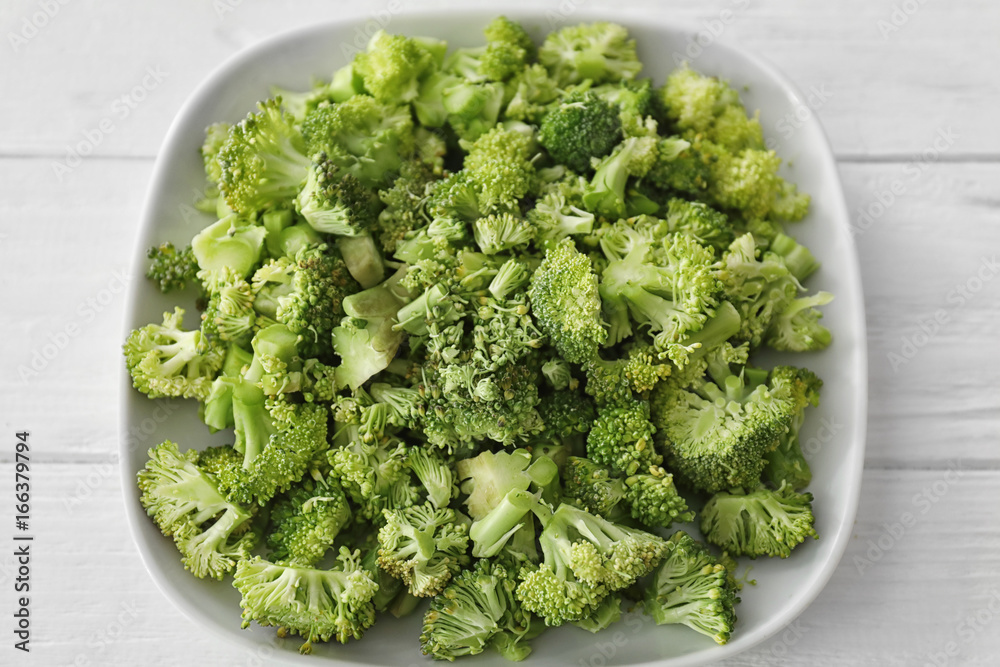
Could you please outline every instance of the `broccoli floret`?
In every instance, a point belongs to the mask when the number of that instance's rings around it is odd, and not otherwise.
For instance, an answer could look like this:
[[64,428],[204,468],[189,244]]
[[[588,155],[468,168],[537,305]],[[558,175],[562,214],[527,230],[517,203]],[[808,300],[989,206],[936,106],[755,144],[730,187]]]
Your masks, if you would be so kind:
[[465,173],[476,194],[479,210],[485,214],[516,209],[521,200],[530,190],[535,173],[532,158],[532,139],[519,132],[497,126],[483,134],[470,144],[463,164]]
[[229,476],[222,476],[221,481],[231,499],[247,504],[255,499],[262,506],[275,495],[288,489],[295,482],[301,479],[313,460],[329,447],[327,440],[327,408],[313,404],[283,404],[281,413],[277,416],[267,409],[264,391],[246,378],[235,383],[233,391],[233,405],[237,451],[244,455],[243,465]]
[[650,79],[634,79],[613,83],[607,83],[589,89],[606,101],[616,106],[622,118],[639,118],[647,116],[653,111],[653,91]]
[[454,51],[444,63],[444,70],[470,82],[494,81],[501,82],[512,77],[524,69],[535,52],[535,47],[529,36],[520,25],[504,17],[497,17],[483,30],[488,42],[484,47],[461,48]]
[[630,475],[640,472],[645,472],[662,461],[662,457],[655,451],[653,438],[656,429],[650,421],[650,413],[649,402],[644,400],[632,400],[618,404],[600,406],[595,420],[587,436],[587,454],[593,461],[609,467],[617,473]]
[[201,330],[206,336],[237,345],[246,345],[258,324],[258,316],[254,308],[255,294],[251,285],[232,270],[226,268],[216,272],[199,272],[208,301],[202,316]]
[[597,165],[596,171],[583,196],[583,201],[587,209],[613,221],[626,215],[626,186],[630,176],[643,177],[656,162],[659,152],[656,138],[652,136],[628,136],[614,151]]
[[374,224],[379,212],[380,204],[375,192],[364,186],[357,177],[349,172],[343,173],[333,161],[321,153],[310,171],[305,185],[296,199],[296,208],[309,225],[318,232],[343,236],[357,236],[369,230]]
[[306,114],[312,111],[320,104],[341,101],[354,94],[344,96],[339,87],[333,84],[314,80],[311,90],[302,92],[294,91],[277,86],[271,86],[270,91],[273,98],[280,98],[282,109],[295,120],[300,122]]
[[772,322],[790,306],[800,288],[799,283],[789,271],[781,257],[770,251],[760,252],[752,235],[745,234],[734,241],[723,256],[717,271],[717,275],[722,284],[727,298],[737,309],[742,319],[738,338],[749,342],[755,348],[763,341]]
[[365,90],[378,101],[391,104],[397,104],[409,102],[416,98],[419,90],[419,80],[427,73],[436,67],[435,56],[417,40],[399,35],[391,35],[380,29],[370,39],[366,51],[356,54],[353,63],[354,73],[362,80]]
[[489,79],[497,81],[505,80],[521,71],[535,55],[537,49],[530,37],[522,26],[504,16],[499,16],[491,21],[483,30],[487,45],[480,62],[479,72]]
[[790,485],[783,484],[776,490],[760,488],[750,493],[740,491],[716,493],[700,512],[700,527],[707,540],[734,555],[745,555],[753,558],[764,556],[787,558],[793,549],[808,537],[819,538],[813,526],[812,499],[811,493],[796,493]]
[[271,551],[269,558],[276,563],[310,567],[319,562],[333,544],[337,536],[350,519],[351,514],[346,495],[338,482],[318,474],[309,476],[276,499],[270,510],[271,525],[267,537],[267,546]]
[[542,397],[538,409],[539,414],[544,424],[544,429],[540,437],[556,443],[561,443],[567,440],[571,440],[590,430],[596,416],[595,408],[592,402],[577,391],[565,390],[560,390]]
[[[436,86],[422,92],[421,101],[425,108],[440,105],[440,111],[432,112],[432,115],[444,114],[448,124],[458,137],[467,141],[475,141],[481,136],[496,126],[502,109],[505,95],[504,84],[497,82],[473,83],[458,77],[449,77],[445,75]],[[422,108],[418,105],[417,110],[419,115]]]
[[735,605],[740,602],[736,587],[729,577],[727,568],[710,554],[708,550],[681,530],[670,538],[666,552],[645,591],[644,609],[658,625],[680,623],[714,639],[719,644],[727,644],[736,623]]
[[645,396],[662,380],[671,375],[671,367],[669,363],[662,360],[651,346],[643,344],[634,346],[629,349],[626,357],[610,361],[595,357],[584,366],[587,375],[586,392],[593,397],[599,405],[618,405],[630,403],[635,395]]
[[148,249],[147,258],[151,260],[146,276],[157,284],[161,292],[166,293],[177,290],[182,290],[190,283],[195,284],[198,268],[197,261],[190,246],[179,250],[171,242],[166,242]]
[[828,329],[819,323],[822,313],[814,307],[828,304],[833,298],[833,294],[821,291],[812,296],[793,299],[783,310],[776,314],[771,321],[764,338],[764,343],[775,350],[800,352],[809,351],[818,351],[827,348],[832,340],[832,335]]
[[600,317],[601,307],[597,281],[589,258],[577,250],[572,240],[565,239],[546,251],[545,259],[532,276],[529,295],[532,311],[537,319],[539,327],[547,336],[562,358],[571,363],[582,363],[597,355],[598,347],[604,343],[606,336]]
[[535,228],[523,219],[506,212],[481,218],[474,223],[473,230],[475,239],[482,252],[488,255],[492,255],[510,250],[517,247],[529,244],[534,238]]
[[408,108],[381,103],[366,95],[357,95],[342,103],[321,105],[305,117],[302,124],[302,133],[310,154],[325,153],[334,165],[358,178],[366,187],[379,187],[398,171],[403,161],[412,154],[414,147],[413,121]]
[[591,512],[612,520],[619,520],[625,513],[650,528],[669,528],[672,524],[690,521],[694,518],[694,513],[688,510],[687,503],[678,493],[671,475],[658,466],[650,466],[647,471],[625,477],[614,477],[610,470],[587,459],[578,457],[569,457],[563,473],[565,496]]
[[468,564],[468,525],[462,522],[452,509],[436,509],[429,503],[423,505],[415,505],[403,510],[387,510],[383,512],[385,523],[378,533],[379,549],[378,563],[380,567],[407,584],[411,594],[420,597],[432,597],[440,593],[455,574]]
[[548,105],[559,97],[560,90],[558,84],[550,77],[544,66],[536,63],[525,68],[507,83],[507,94],[509,98],[504,114],[507,119],[528,122],[537,124],[548,110]]
[[527,213],[528,220],[535,229],[536,237],[542,241],[559,241],[567,236],[593,233],[595,215],[581,208],[583,191],[588,182],[582,177],[570,173],[564,179],[555,182],[546,187],[541,197],[536,200],[534,208]]
[[418,499],[418,488],[412,483],[407,463],[409,454],[405,445],[397,439],[388,438],[381,442],[365,443],[354,425],[341,426],[342,437],[347,441],[329,451],[328,458],[335,474],[352,500],[357,506],[361,515],[373,522],[382,520],[384,509],[394,510],[411,506]]
[[162,324],[152,323],[131,332],[123,347],[127,367],[132,377],[134,387],[151,398],[168,397],[194,398],[202,400],[208,396],[213,379],[223,364],[225,349],[198,330],[188,331],[183,329],[184,310],[178,307],[172,312],[164,312]]
[[248,277],[261,256],[267,231],[263,226],[252,224],[234,214],[226,217],[205,228],[192,239],[192,251],[201,269],[205,271],[218,272],[228,268],[244,279]]
[[526,439],[540,431],[543,426],[536,410],[539,400],[535,371],[523,365],[507,364],[491,372],[482,373],[472,365],[452,364],[448,373],[432,382],[427,378],[421,389],[429,401],[424,421],[425,435],[432,444],[449,449],[460,443],[468,443],[475,440],[489,439],[508,445]]
[[610,593],[630,586],[639,578],[651,572],[659,563],[666,550],[666,542],[657,536],[641,531],[624,527],[569,505],[563,504],[545,520],[540,539],[544,560],[537,569],[525,568],[521,573],[522,580],[517,589],[517,595],[526,609],[542,617],[547,625],[556,626],[590,617]]
[[606,597],[591,615],[578,621],[573,621],[572,625],[583,629],[595,634],[606,629],[621,619],[621,607],[622,599],[619,593],[611,593]]
[[300,249],[293,258],[284,257],[267,263],[254,274],[252,283],[255,294],[254,308],[261,316],[285,325],[292,333],[301,337],[298,343],[300,355],[307,357],[327,356],[332,350],[332,332],[343,316],[343,301],[349,295],[358,291],[358,284],[351,276],[344,261],[336,250],[324,245],[307,246]]
[[379,191],[379,196],[385,207],[379,215],[373,230],[384,252],[389,256],[395,251],[398,243],[410,232],[421,227],[427,222],[426,205],[430,191],[437,179],[431,168],[423,162],[411,159],[401,166],[400,173],[390,188]]
[[229,135],[216,156],[222,173],[219,184],[228,206],[238,213],[249,214],[295,197],[305,180],[311,163],[306,152],[306,145],[292,118],[282,111],[280,98],[272,98],[258,104],[259,113],[251,114],[230,129]]
[[648,327],[655,336],[656,349],[674,357],[671,346],[682,341],[687,336],[700,330],[713,314],[721,296],[720,284],[714,274],[713,252],[686,235],[669,235],[655,244],[636,237],[640,234],[628,227],[621,227],[631,247],[626,244],[618,248],[613,247],[618,239],[612,236],[602,240],[602,246],[611,261],[602,273],[600,292],[605,313],[610,323],[609,343],[617,343],[632,333],[630,318],[639,325]]
[[692,202],[677,198],[671,198],[668,203],[668,209],[666,219],[666,228],[671,232],[684,234],[693,238],[703,246],[710,247],[721,253],[734,241],[734,233],[726,215],[700,202]]
[[531,650],[527,642],[540,631],[540,625],[515,597],[516,574],[500,564],[480,559],[473,568],[460,573],[443,592],[435,596],[425,617],[421,638],[422,652],[437,659],[453,661],[457,657],[480,654],[490,647],[508,660],[519,661],[527,657]]
[[726,82],[714,77],[703,76],[685,65],[673,71],[668,77],[664,86],[659,92],[669,119],[674,122],[679,129],[697,132],[705,132],[711,128],[718,114],[731,105],[739,105],[738,95]]
[[612,23],[598,22],[565,27],[548,35],[538,52],[539,61],[547,68],[552,76],[563,86],[589,79],[596,84],[633,79],[643,67],[636,56],[635,40],[629,39],[626,28]]
[[418,479],[427,496],[428,500],[435,508],[440,509],[446,508],[454,497],[458,495],[458,490],[454,470],[444,455],[439,450],[428,448],[416,447],[411,450],[408,459],[408,465]]
[[277,626],[282,636],[289,633],[300,635],[306,642],[298,649],[302,653],[311,653],[313,641],[328,641],[331,637],[344,644],[351,638],[360,639],[375,620],[375,610],[372,600],[379,588],[360,561],[360,553],[341,547],[336,568],[324,570],[275,564],[257,557],[239,562],[233,584],[242,596],[241,602],[244,629],[253,621],[265,626]]
[[710,164],[712,160],[710,156],[706,156],[689,142],[679,137],[674,136],[661,139],[658,144],[656,159],[648,174],[648,180],[660,188],[690,196],[708,198],[707,190],[711,174]]
[[207,181],[217,187],[222,177],[222,168],[218,160],[218,153],[225,144],[230,133],[231,127],[228,123],[215,123],[207,127],[205,131],[205,139],[200,149],[204,165]]
[[592,159],[608,156],[621,139],[621,125],[618,109],[592,92],[582,92],[569,95],[545,114],[540,129],[538,139],[556,161],[579,173],[583,173],[590,169]]
[[724,489],[756,485],[765,464],[764,455],[776,446],[778,437],[786,431],[799,406],[788,374],[782,371],[773,374],[769,383],[764,372],[747,368],[734,373],[728,363],[712,361],[709,366],[709,376],[696,380],[688,387],[679,386],[672,381],[664,382],[654,390],[651,401],[653,422],[657,428],[658,442],[666,451],[669,468],[680,474],[696,488],[712,493]]
[[765,454],[766,464],[763,477],[776,488],[786,481],[793,489],[800,490],[808,486],[812,477],[812,473],[800,447],[799,432],[804,422],[806,407],[819,405],[819,392],[823,383],[812,371],[786,366],[778,366],[772,372],[773,383],[779,386],[782,395],[789,396],[795,404],[795,410],[787,431],[779,436],[777,447]]
[[148,451],[149,460],[138,474],[138,486],[142,493],[140,502],[165,536],[172,536],[183,557],[185,568],[200,578],[210,577],[220,580],[234,569],[238,561],[248,558],[259,537],[255,532],[245,530],[253,514],[248,508],[227,500],[220,491],[216,478],[198,466],[198,454],[194,449],[181,454],[176,444],[170,441],[166,441]]

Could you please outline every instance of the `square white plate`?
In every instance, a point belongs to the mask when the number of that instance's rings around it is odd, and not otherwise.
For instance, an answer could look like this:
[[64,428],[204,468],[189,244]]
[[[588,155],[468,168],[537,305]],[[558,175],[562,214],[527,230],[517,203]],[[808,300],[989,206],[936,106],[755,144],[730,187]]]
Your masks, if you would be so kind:
[[[786,176],[813,197],[809,218],[790,227],[789,232],[809,247],[824,265],[807,283],[811,292],[821,288],[837,296],[825,310],[824,322],[834,333],[834,344],[823,353],[785,356],[786,362],[809,367],[825,381],[821,406],[809,413],[801,438],[815,474],[811,486],[820,539],[802,544],[788,560],[759,559],[751,574],[759,583],[745,588],[737,612],[739,621],[730,643],[722,647],[683,626],[658,627],[641,614],[627,614],[623,622],[596,636],[572,627],[551,629],[534,641],[528,663],[536,667],[628,665],[697,666],[732,656],[768,638],[793,620],[820,593],[842,556],[853,525],[859,494],[866,431],[867,373],[864,309],[858,264],[836,166],[824,132],[813,114],[799,114],[799,126],[778,123],[806,108],[803,96],[770,65],[739,49],[716,42],[703,49],[692,64],[697,71],[731,80],[749,110],[760,109],[765,135],[786,162]],[[240,629],[239,595],[228,582],[200,581],[184,571],[177,551],[146,516],[138,501],[135,477],[146,461],[146,449],[166,439],[199,449],[232,440],[226,432],[210,435],[197,416],[195,401],[151,401],[134,390],[122,363],[120,456],[127,516],[144,564],[163,593],[199,626],[213,630],[255,652],[264,663],[398,666],[429,662],[419,654],[420,613],[399,621],[389,617],[380,620],[361,641],[342,646],[317,644],[314,656],[298,656],[299,639],[276,640],[273,628]],[[276,85],[295,90],[308,89],[312,76],[326,79],[365,43],[362,20],[322,24],[278,36],[246,50],[222,65],[194,92],[170,128],[157,161],[139,230],[132,266],[137,274],[145,273],[147,247],[168,240],[183,246],[209,219],[191,207],[203,187],[204,175],[199,151],[205,127],[214,122],[240,120]],[[644,74],[660,85],[692,43],[692,33],[657,17],[615,18],[576,11],[557,26],[610,19],[625,25],[637,41]],[[387,29],[401,34],[430,36],[447,40],[451,47],[479,45],[483,26],[500,11],[451,11],[395,15]],[[163,296],[150,281],[133,281],[125,323],[126,332],[154,320],[176,303],[176,295]],[[506,15],[523,23],[538,41],[551,30],[551,13],[518,11]],[[488,653],[464,661],[479,664],[508,664]],[[189,327],[197,322],[197,311],[187,303]]]

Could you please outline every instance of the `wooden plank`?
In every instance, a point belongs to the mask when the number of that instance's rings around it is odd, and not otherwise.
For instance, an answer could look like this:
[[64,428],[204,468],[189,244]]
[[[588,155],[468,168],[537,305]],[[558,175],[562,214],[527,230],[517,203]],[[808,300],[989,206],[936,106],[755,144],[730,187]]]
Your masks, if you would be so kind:
[[[997,500],[1000,489],[1000,472],[868,471],[864,480],[860,512],[848,552],[826,589],[790,630],[726,664],[730,667],[776,665],[920,665],[955,641],[962,654],[947,664],[992,665],[1000,649],[999,617],[994,616],[979,633],[960,625],[965,617],[988,608],[990,591],[1000,592],[1000,537],[993,528],[1000,519]],[[157,591],[139,559],[125,523],[118,476],[114,466],[52,464],[35,466],[33,598],[34,637],[32,646],[49,665],[176,664],[250,665],[254,657],[249,651],[222,641],[190,622]],[[0,559],[0,586],[6,588],[14,573],[6,552]],[[0,614],[12,613],[10,595],[0,596]],[[0,477],[12,477],[12,465],[0,463]],[[742,593],[747,601],[757,592],[751,586]]]
[[[320,0],[271,2],[265,7],[236,0],[182,3],[183,12],[173,5],[61,3],[51,19],[38,19],[39,4],[23,0],[4,3],[5,49],[10,48],[3,75],[5,95],[0,100],[0,155],[39,155],[63,164],[78,152],[123,156],[153,156],[171,120],[198,83],[221,62],[244,47],[291,28],[352,15],[368,20],[378,12],[390,16],[387,29],[405,31],[405,22],[393,20],[386,7],[413,9],[451,7],[446,1],[354,3],[350,8]],[[963,3],[963,12],[946,4],[911,1],[916,10],[906,15],[895,0],[851,0],[827,6],[784,0],[724,0],[713,4],[686,0],[670,3],[668,18],[690,26],[707,49],[716,41],[742,43],[784,70],[803,92],[814,88],[830,92],[815,110],[826,125],[837,153],[846,156],[908,155],[923,150],[939,128],[953,127],[960,135],[950,151],[951,155],[1000,156],[1000,133],[991,111],[1000,105],[1000,86],[989,68],[975,65],[999,60],[1000,44],[994,37],[1000,18],[1000,6],[981,0]],[[622,5],[612,0],[579,0],[552,6],[583,9],[621,15]],[[662,4],[652,0],[637,0],[627,12],[639,15],[667,15]],[[507,6],[537,4],[519,0]],[[33,31],[32,21],[46,25]]]
[[[999,399],[990,382],[1000,369],[998,357],[981,353],[992,346],[1000,317],[995,307],[1000,281],[987,281],[963,303],[955,303],[954,287],[970,281],[1000,244],[993,199],[1000,183],[1000,165],[933,164],[917,178],[908,178],[905,164],[843,164],[841,170],[850,210],[871,210],[897,180],[905,183],[905,192],[871,222],[855,219],[868,313],[871,390],[868,456],[870,466],[939,467],[956,458],[973,467],[996,466],[1000,460],[993,443],[1000,424]],[[61,186],[40,198],[38,183],[48,183],[45,160],[0,160],[0,178],[9,186],[0,205],[0,220],[17,223],[4,225],[0,242],[0,272],[21,290],[11,295],[18,317],[0,319],[0,339],[10,342],[1,360],[0,404],[6,406],[6,419],[40,431],[50,456],[104,456],[116,450],[118,355],[123,296],[114,292],[127,268],[138,214],[149,175],[149,160],[86,160]],[[937,310],[944,310],[948,320],[924,343],[920,324],[930,327]],[[42,252],[32,251],[41,239],[62,238]],[[903,338],[920,344],[907,359]],[[52,405],[60,406],[60,419],[52,419]],[[80,331],[72,337],[65,333],[74,323]]]

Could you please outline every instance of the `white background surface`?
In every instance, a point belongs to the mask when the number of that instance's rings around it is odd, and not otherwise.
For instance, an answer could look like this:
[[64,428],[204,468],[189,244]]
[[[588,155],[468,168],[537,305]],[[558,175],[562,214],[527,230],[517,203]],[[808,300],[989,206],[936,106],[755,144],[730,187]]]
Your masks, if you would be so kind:
[[[792,0],[724,0],[717,2],[630,3],[628,12],[660,13],[702,31],[703,44],[718,39],[742,44],[769,59],[807,93],[830,136],[858,234],[868,316],[871,396],[868,450],[859,516],[848,552],[825,592],[788,630],[725,665],[1000,665],[1000,467],[996,335],[1000,328],[1000,267],[992,258],[1000,240],[1000,125],[996,121],[1000,100],[1000,6],[990,2],[872,1],[805,3]],[[165,601],[145,571],[125,527],[117,468],[117,395],[124,281],[128,281],[135,224],[161,139],[180,105],[206,73],[241,48],[284,29],[347,15],[385,17],[397,2],[255,2],[232,0],[141,3],[76,0],[4,1],[0,8],[0,269],[4,286],[0,339],[0,665],[259,665],[267,661],[198,629]],[[14,431],[30,429],[33,451],[32,653],[13,651],[12,499]],[[576,6],[620,12],[624,2],[563,0],[563,14]],[[406,9],[445,4],[398,2]]]

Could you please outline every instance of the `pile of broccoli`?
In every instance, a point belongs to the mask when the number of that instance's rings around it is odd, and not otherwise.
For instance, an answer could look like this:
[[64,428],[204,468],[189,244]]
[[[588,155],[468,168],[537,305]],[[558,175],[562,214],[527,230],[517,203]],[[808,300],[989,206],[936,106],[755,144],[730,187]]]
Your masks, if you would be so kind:
[[779,175],[779,160],[729,84],[681,66],[660,86],[641,76],[635,45],[623,27],[606,22],[562,28],[537,45],[520,25],[500,16],[486,27],[484,46],[449,50],[441,40],[377,33],[364,52],[306,93],[278,90],[242,121],[209,127],[202,152],[209,187],[198,206],[213,218],[184,248],[165,243],[150,250],[149,276],[163,291],[197,299],[199,314],[179,307],[129,335],[123,350],[136,389],[150,396],[195,399],[208,430],[232,433],[231,446],[164,443],[152,449],[138,478],[142,504],[196,577],[231,580],[242,596],[243,619],[302,637],[304,653],[317,642],[359,639],[380,616],[423,610],[423,653],[445,660],[492,650],[513,661],[527,657],[531,639],[551,626],[571,624],[596,632],[618,621],[624,604],[639,604],[659,624],[683,624],[724,644],[734,630],[739,589],[733,556],[787,556],[814,531],[809,466],[798,441],[807,406],[817,406],[821,380],[803,367],[750,365],[756,349],[819,351],[832,342],[818,309],[832,296],[802,287],[819,262],[784,229],[807,214],[810,199]]

